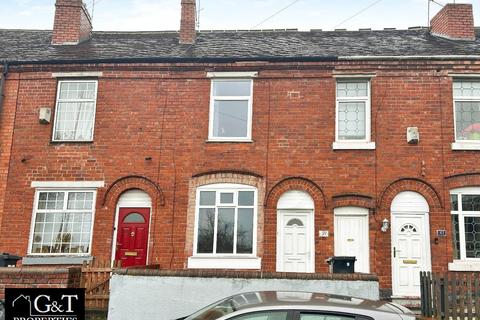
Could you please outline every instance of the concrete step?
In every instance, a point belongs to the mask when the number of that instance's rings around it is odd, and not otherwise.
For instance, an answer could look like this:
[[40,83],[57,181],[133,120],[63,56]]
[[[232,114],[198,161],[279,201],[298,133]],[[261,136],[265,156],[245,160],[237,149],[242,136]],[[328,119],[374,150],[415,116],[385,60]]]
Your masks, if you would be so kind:
[[415,314],[421,314],[421,302],[420,298],[416,297],[402,297],[400,298],[392,298],[392,302],[400,305],[405,307],[409,309]]

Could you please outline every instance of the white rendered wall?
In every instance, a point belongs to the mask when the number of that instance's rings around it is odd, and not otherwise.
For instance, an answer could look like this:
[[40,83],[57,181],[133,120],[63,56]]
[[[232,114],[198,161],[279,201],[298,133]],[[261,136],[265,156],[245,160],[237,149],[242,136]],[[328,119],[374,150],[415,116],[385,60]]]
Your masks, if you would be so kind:
[[308,280],[278,279],[253,279],[219,278],[181,277],[147,276],[141,276],[119,275],[115,274],[110,281],[110,296],[108,320],[154,319],[158,320],[165,319],[176,319],[190,314],[207,305],[226,297],[239,293],[263,290],[298,291],[305,291],[329,293],[343,295],[347,295],[375,300],[379,300],[379,286],[377,281]]

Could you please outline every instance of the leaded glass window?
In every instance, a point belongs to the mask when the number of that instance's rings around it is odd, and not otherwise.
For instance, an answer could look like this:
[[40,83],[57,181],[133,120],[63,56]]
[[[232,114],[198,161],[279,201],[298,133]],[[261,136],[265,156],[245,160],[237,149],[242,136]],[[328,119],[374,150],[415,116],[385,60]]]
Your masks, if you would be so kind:
[[40,191],[37,195],[37,199],[35,207],[35,213],[30,253],[35,254],[88,254],[90,251],[90,242],[92,229],[94,205],[94,191]]
[[469,80],[458,80],[453,82],[453,90],[455,114],[455,133],[457,141],[480,141],[480,81],[476,80],[475,81]]
[[198,189],[198,196],[196,236],[196,254],[203,254],[220,255],[231,254],[253,254],[255,249],[254,246],[254,236],[255,234],[254,225],[256,213],[256,189],[251,187],[238,185],[226,185],[217,185],[205,186]]
[[458,189],[451,194],[452,234],[453,247],[454,255],[454,259],[460,260],[471,259],[476,259],[480,258],[480,190],[476,191],[476,188],[466,188],[462,190]]
[[370,141],[370,105],[369,80],[342,80],[337,82],[337,137],[337,141]]

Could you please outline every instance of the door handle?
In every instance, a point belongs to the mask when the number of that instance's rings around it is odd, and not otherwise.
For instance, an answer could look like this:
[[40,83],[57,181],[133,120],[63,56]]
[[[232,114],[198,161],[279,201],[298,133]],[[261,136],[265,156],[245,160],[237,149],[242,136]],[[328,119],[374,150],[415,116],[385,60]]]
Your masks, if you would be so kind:
[[393,250],[393,256],[395,259],[396,255],[396,247],[394,247]]

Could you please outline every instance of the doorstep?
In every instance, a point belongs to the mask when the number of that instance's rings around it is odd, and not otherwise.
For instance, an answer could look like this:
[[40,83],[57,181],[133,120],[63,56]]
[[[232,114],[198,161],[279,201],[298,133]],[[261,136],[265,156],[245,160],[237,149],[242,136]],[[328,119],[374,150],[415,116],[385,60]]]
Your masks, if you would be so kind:
[[398,304],[407,308],[411,310],[414,314],[418,315],[421,314],[421,301],[420,297],[392,297],[392,302]]

